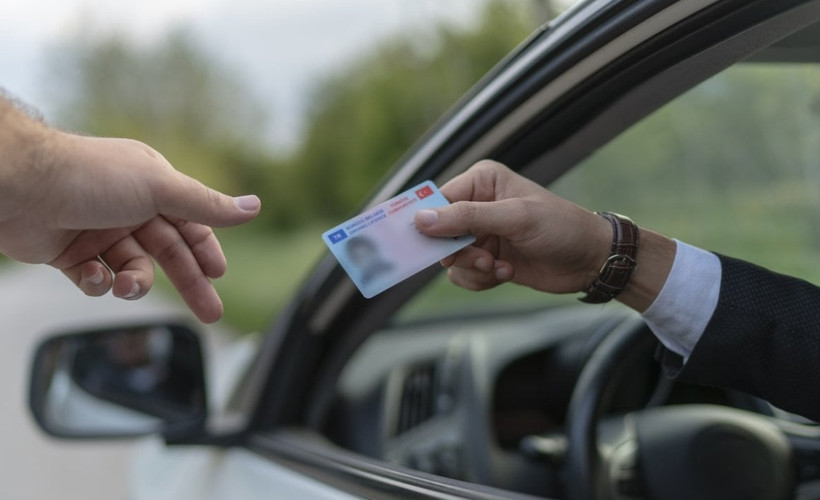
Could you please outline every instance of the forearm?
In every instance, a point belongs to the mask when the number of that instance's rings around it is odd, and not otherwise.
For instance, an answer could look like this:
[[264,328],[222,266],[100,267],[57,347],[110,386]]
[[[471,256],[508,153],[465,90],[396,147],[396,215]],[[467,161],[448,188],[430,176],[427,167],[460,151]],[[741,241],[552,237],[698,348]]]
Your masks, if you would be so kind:
[[745,262],[721,256],[722,280],[718,304],[708,326],[682,369],[674,364],[667,363],[668,372],[688,381],[722,387],[728,387],[760,396],[778,407],[820,421],[820,401],[817,381],[820,377],[820,342],[818,338],[819,311],[815,304],[820,303],[820,288],[803,280],[779,274]]

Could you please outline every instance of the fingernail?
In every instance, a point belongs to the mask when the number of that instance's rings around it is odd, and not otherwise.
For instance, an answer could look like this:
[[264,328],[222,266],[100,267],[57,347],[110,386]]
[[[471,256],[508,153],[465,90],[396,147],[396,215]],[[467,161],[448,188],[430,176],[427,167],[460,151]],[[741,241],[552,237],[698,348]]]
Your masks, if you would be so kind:
[[431,226],[435,224],[438,219],[438,213],[433,210],[421,210],[416,213],[416,218],[417,222],[424,226]]
[[506,281],[510,279],[510,274],[506,267],[500,267],[495,270],[495,278],[500,281]]
[[234,200],[238,208],[244,211],[251,212],[258,210],[261,204],[261,200],[255,195],[244,195],[246,196],[235,197]]
[[127,300],[133,299],[137,297],[138,296],[140,292],[140,288],[139,284],[135,282],[130,291],[123,298]]
[[85,279],[92,285],[98,285],[102,284],[104,280],[104,276],[102,270],[98,268],[95,273]]
[[475,267],[480,270],[486,272],[490,270],[490,265],[487,259],[483,258],[478,258],[475,262]]

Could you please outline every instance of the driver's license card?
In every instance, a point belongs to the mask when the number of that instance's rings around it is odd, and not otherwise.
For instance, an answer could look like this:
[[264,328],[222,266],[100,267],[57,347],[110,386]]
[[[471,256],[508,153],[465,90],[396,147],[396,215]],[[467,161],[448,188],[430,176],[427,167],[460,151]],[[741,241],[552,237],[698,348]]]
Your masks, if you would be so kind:
[[325,232],[322,238],[364,296],[369,299],[474,242],[475,236],[467,235],[452,238],[437,238],[426,236],[417,230],[414,223],[415,213],[420,210],[445,206],[449,203],[432,181],[427,181]]

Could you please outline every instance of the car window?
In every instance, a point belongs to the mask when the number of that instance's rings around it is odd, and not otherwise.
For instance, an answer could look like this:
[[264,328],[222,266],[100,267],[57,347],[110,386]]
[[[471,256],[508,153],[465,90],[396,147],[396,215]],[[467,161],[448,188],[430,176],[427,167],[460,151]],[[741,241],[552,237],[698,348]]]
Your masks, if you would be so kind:
[[[728,69],[692,89],[619,136],[550,186],[554,192],[593,210],[612,211],[628,215],[640,224],[703,248],[748,260],[774,270],[820,283],[820,268],[815,261],[820,245],[820,64],[742,63]],[[469,293],[449,284],[444,273],[431,286],[406,305],[398,316],[399,322],[442,314],[565,302],[575,296],[550,296],[512,285],[504,285],[491,292]]]

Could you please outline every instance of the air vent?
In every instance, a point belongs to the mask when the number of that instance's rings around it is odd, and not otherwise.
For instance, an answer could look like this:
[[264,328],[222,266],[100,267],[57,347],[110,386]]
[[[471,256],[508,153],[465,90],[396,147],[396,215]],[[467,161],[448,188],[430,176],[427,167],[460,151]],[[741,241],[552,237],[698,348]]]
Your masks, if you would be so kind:
[[435,410],[436,388],[436,365],[432,363],[413,368],[405,378],[402,388],[398,422],[396,433],[401,434],[433,417]]

